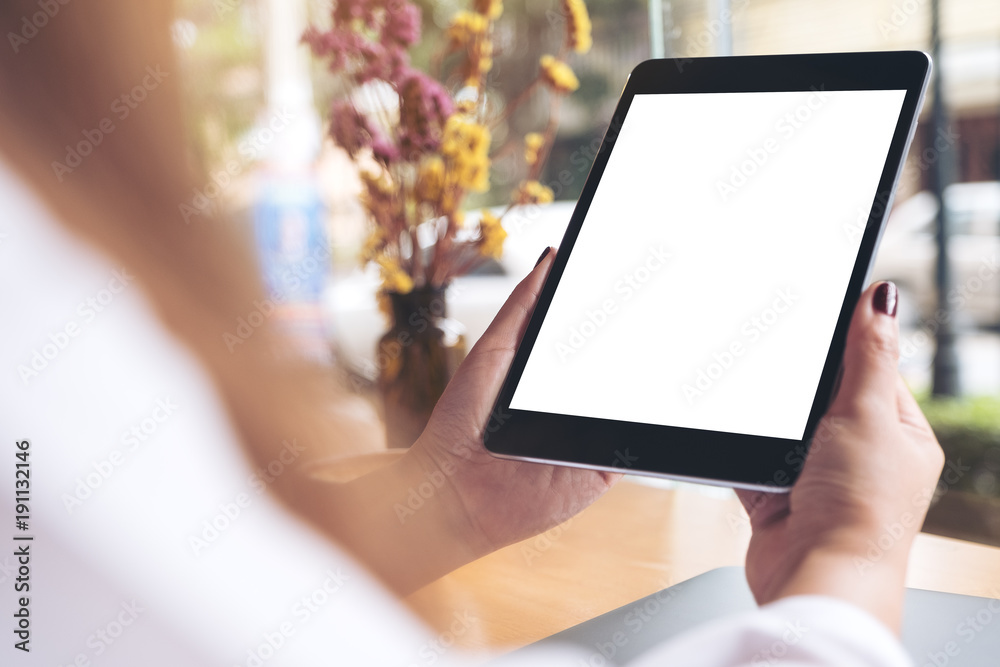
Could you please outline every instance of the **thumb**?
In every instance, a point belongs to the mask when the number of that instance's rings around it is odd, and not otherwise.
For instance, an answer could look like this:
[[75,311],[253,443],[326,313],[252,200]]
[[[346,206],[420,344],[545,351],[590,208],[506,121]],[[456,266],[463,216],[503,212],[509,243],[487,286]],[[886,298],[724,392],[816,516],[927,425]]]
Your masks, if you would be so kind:
[[896,397],[899,351],[899,336],[896,316],[898,291],[892,282],[881,282],[869,287],[862,295],[856,308],[848,333],[843,365],[843,375],[838,393],[830,408],[829,413],[851,416],[861,413],[881,412],[896,409]]
[[555,254],[551,247],[547,247],[530,273],[518,284],[487,329],[469,354],[469,359],[477,360],[480,356],[491,356],[500,352],[505,361],[502,370],[506,374],[507,367],[512,361],[515,350],[522,337],[539,296]]
[[555,255],[553,248],[547,248],[534,269],[517,286],[480,339],[460,366],[440,399],[436,412],[449,413],[451,419],[469,423],[481,428],[485,423],[523,335]]

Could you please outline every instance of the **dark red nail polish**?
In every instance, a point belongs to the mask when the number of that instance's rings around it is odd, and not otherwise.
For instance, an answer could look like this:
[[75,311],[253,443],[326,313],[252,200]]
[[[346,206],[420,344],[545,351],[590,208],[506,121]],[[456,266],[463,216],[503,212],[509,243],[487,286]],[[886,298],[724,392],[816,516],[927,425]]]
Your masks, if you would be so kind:
[[548,248],[547,246],[536,262],[535,265],[536,268],[548,255],[552,249],[550,245]]
[[897,312],[898,292],[897,288],[893,282],[883,282],[876,288],[873,298],[873,306],[876,311],[895,318]]

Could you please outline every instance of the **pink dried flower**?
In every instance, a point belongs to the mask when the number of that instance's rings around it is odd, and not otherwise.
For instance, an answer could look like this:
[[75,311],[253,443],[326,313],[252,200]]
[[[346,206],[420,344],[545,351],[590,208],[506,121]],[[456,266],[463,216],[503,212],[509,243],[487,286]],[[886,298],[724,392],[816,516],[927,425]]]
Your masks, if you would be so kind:
[[398,89],[401,102],[399,129],[398,133],[400,146],[404,154],[411,160],[424,153],[436,150],[440,145],[446,120],[454,112],[454,105],[448,91],[438,82],[422,72],[410,69]]
[[308,28],[301,40],[310,47],[314,54],[329,58],[329,68],[332,72],[337,73],[345,71],[357,62],[359,54],[368,42],[365,38],[353,32],[335,29],[323,33],[314,28]]
[[402,73],[406,71],[409,61],[405,50],[397,45],[386,46],[380,43],[365,41],[358,47],[357,52],[361,54],[364,63],[355,75],[355,81],[360,85],[374,79],[380,79],[394,84],[401,79]]
[[349,102],[340,101],[333,104],[330,114],[331,121],[330,134],[336,144],[345,150],[353,160],[363,149],[371,147],[376,133],[366,117],[356,110]]
[[303,34],[301,41],[309,46],[312,52],[318,56],[325,56],[331,53],[333,49],[331,42],[332,36],[331,32],[323,32],[319,30],[314,26],[308,26]]
[[401,156],[399,148],[388,139],[379,134],[375,134],[372,139],[371,146],[373,157],[382,164],[387,167],[399,160]]
[[329,58],[331,72],[348,74],[359,86],[376,78],[396,84],[409,65],[408,47],[420,39],[421,15],[419,8],[404,0],[338,0],[333,11],[333,28],[323,33],[312,26],[303,34],[303,40],[316,55]]
[[350,24],[359,19],[365,23],[366,27],[373,28],[376,24],[376,11],[384,3],[378,2],[372,2],[369,0],[338,0],[334,3],[333,16],[335,23],[345,27],[350,27]]
[[381,41],[386,44],[393,43],[407,47],[419,41],[421,32],[421,12],[419,8],[409,3],[398,4],[390,2],[385,24],[382,30]]

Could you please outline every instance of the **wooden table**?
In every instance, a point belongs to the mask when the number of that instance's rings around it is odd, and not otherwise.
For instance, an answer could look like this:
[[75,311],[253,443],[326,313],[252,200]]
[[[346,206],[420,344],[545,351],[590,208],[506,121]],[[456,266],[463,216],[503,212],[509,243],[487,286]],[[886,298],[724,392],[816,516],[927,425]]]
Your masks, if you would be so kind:
[[[460,615],[466,614],[476,621],[456,642],[468,648],[508,649],[523,646],[717,567],[743,564],[750,533],[745,511],[730,492],[683,485],[673,489],[657,488],[626,479],[581,515],[539,537],[503,549],[462,568],[410,596],[407,602],[443,631]],[[921,533],[911,556],[908,583],[910,587],[1000,598],[1000,549]]]

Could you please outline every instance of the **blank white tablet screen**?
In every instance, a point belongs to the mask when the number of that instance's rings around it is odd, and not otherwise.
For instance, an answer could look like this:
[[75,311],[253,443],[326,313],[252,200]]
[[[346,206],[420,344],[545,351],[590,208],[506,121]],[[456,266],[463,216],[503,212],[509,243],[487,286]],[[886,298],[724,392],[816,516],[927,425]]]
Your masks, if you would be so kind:
[[635,96],[511,402],[514,409],[794,439],[802,437],[906,91],[819,91],[803,92],[656,94]]

